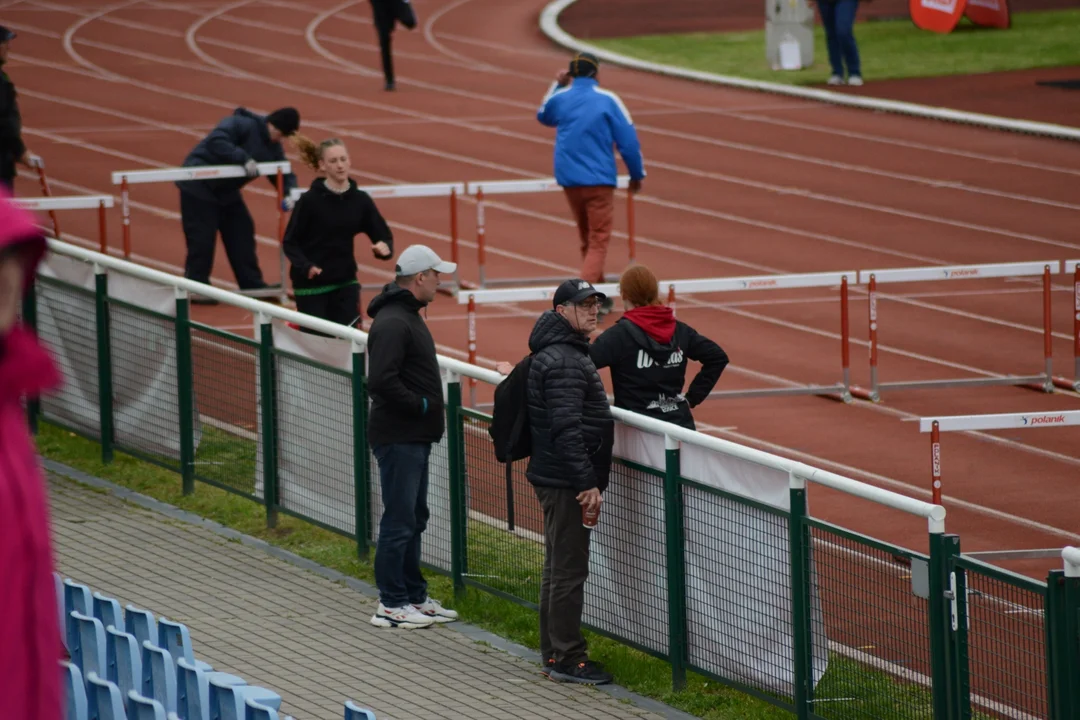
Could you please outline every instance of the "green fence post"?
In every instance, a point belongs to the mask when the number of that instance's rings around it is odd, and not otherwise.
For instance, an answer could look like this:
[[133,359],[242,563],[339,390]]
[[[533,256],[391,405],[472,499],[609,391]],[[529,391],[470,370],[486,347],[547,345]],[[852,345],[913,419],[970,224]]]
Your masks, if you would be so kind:
[[111,354],[111,342],[108,291],[108,276],[106,270],[95,263],[95,305],[99,395],[99,419],[102,462],[106,464],[111,463],[114,457],[113,400]]
[[[32,279],[23,298],[22,305],[22,324],[37,335],[37,309],[36,294],[37,282]],[[27,397],[26,402],[27,419],[30,432],[37,436],[40,413],[40,399],[36,397]]]
[[954,559],[960,552],[959,535],[947,535],[943,532],[931,532],[929,538],[930,557],[929,566],[929,586],[928,615],[930,638],[932,693],[935,720],[947,720],[955,716],[955,709],[958,703],[958,673],[955,662],[956,657],[953,640],[953,633],[956,628],[955,608],[958,599],[949,578]]
[[812,627],[810,597],[809,556],[810,552],[809,529],[805,523],[808,512],[806,481],[791,471],[789,477],[789,530],[790,586],[792,602],[792,631],[795,683],[793,699],[797,718],[804,720],[810,717],[813,700]]
[[665,435],[665,470],[664,489],[667,566],[669,641],[669,656],[671,664],[673,689],[678,690],[685,688],[688,659],[688,633],[686,600],[685,535],[682,495],[680,442],[669,435]]
[[352,341],[352,383],[354,454],[354,484],[355,528],[358,557],[364,559],[369,556],[370,544],[370,454],[367,437],[368,405],[364,348],[358,342]]
[[257,318],[260,333],[259,362],[261,413],[261,425],[263,448],[264,499],[268,528],[276,528],[278,517],[277,448],[276,403],[276,376],[274,368],[273,336],[271,318],[260,313]]
[[466,552],[467,530],[465,499],[466,490],[463,434],[461,408],[461,376],[455,373],[451,373],[448,385],[448,395],[446,407],[446,415],[450,477],[451,547],[452,553],[451,568],[455,594],[460,598],[465,590],[464,578],[467,566]]
[[1066,634],[1066,629],[1068,622],[1065,606],[1065,587],[1066,579],[1062,570],[1053,570],[1048,573],[1044,615],[1044,636],[1045,640],[1047,689],[1049,713],[1050,720],[1064,720],[1070,717],[1069,687],[1073,682],[1068,673],[1068,644]]
[[[971,691],[968,634],[969,623],[968,606],[967,577],[966,570],[951,561],[948,570],[949,589],[953,596],[951,620],[952,626],[952,653],[955,676],[955,717],[963,720],[967,720],[972,717],[970,697]],[[960,553],[957,545],[954,557]]]
[[1080,563],[1071,562],[1066,558],[1064,573],[1064,585],[1062,593],[1062,613],[1064,621],[1056,639],[1060,652],[1060,677],[1065,678],[1065,685],[1061,690],[1063,718],[1074,719],[1080,711],[1080,684],[1076,679],[1080,674]]
[[176,289],[176,306],[175,332],[177,360],[177,384],[179,420],[180,452],[180,466],[183,494],[190,495],[194,493],[194,468],[195,464],[194,435],[194,392],[190,310],[190,301],[186,290]]

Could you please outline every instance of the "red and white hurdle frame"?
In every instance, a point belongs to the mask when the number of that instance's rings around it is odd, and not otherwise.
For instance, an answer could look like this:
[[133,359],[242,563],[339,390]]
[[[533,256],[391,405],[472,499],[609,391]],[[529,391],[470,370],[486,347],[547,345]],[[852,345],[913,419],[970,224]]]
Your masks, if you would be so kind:
[[[43,197],[47,198],[51,197],[51,193],[45,171],[44,160],[39,156],[34,155],[29,160],[30,164],[37,172],[38,177]],[[48,210],[53,226],[53,237],[60,240],[60,230],[57,215],[55,210]]]
[[[1058,260],[961,266],[859,270],[859,284],[868,284],[870,388],[852,387],[851,392],[856,398],[877,402],[883,389],[923,389],[937,387],[955,387],[971,385],[1017,385],[1052,393],[1054,384],[1052,372],[1051,281],[1051,276],[1060,272],[1061,265]],[[878,382],[878,337],[881,325],[878,309],[878,284],[1013,277],[1033,277],[1042,276],[1044,355],[1044,373],[1039,375],[984,378],[967,378],[909,381]]]
[[[659,281],[660,291],[667,290],[668,305],[675,309],[678,292],[685,296],[711,293],[824,287],[838,288],[840,316],[842,381],[832,385],[806,385],[782,388],[765,388],[712,392],[709,397],[749,397],[783,395],[816,395],[838,398],[846,402],[851,402],[850,367],[850,335],[848,305],[848,279],[857,277],[857,270],[839,272],[754,276],[725,278],[668,280]],[[550,301],[556,289],[556,284],[547,286],[497,289],[480,289],[458,294],[458,303],[467,305],[468,352],[469,362],[475,365],[477,353],[477,334],[476,309],[478,304],[490,304]],[[619,292],[617,283],[604,283],[593,286],[613,299]],[[470,384],[470,401],[475,408],[475,383]]]
[[[114,198],[110,195],[80,195],[78,196],[54,196],[39,198],[28,198],[20,197],[12,198],[12,202],[18,206],[32,212],[47,212],[55,219],[57,211],[72,210],[98,210],[99,252],[107,254],[107,238],[106,209],[114,207]],[[54,232],[58,232],[57,227],[54,223]]]
[[[470,283],[464,283],[460,278],[460,271],[458,236],[458,198],[466,193],[466,183],[462,182],[452,183],[428,183],[388,185],[358,186],[358,189],[364,191],[374,199],[394,198],[443,197],[449,198],[449,235],[451,239],[451,261],[459,266],[454,274],[452,286],[441,285],[439,290],[449,295],[456,289],[462,287],[476,287]],[[301,188],[295,188],[291,193],[292,200],[298,200],[306,190]],[[361,289],[380,289],[381,285],[363,285]]]
[[1053,378],[1054,385],[1060,388],[1080,392],[1080,260],[1069,260],[1064,263],[1063,269],[1065,274],[1072,275],[1073,281],[1073,346],[1074,362],[1073,379],[1069,379],[1059,376]]
[[[534,180],[524,180],[468,182],[467,193],[474,198],[476,203],[476,219],[478,274],[479,289],[504,285],[517,285],[528,283],[557,282],[565,278],[547,277],[528,277],[488,279],[486,269],[487,229],[485,212],[487,196],[506,194],[521,194],[561,192],[562,188],[553,177]],[[633,193],[627,192],[627,203],[628,264],[634,264],[636,255],[635,238],[635,213]],[[629,187],[629,175],[617,177],[616,187],[621,190]]]
[[[121,193],[123,258],[128,259],[131,253],[130,185],[141,184],[246,177],[246,171],[242,165],[219,165],[215,166],[200,166],[113,172],[111,176],[112,184],[121,186]],[[286,259],[282,243],[287,220],[284,208],[284,175],[291,172],[291,164],[287,161],[258,164],[258,176],[276,176],[278,224],[277,234],[281,279],[280,289],[273,287],[259,291],[245,291],[245,295],[253,297],[268,297],[279,296],[283,303],[287,298],[287,280]]]
[[931,436],[931,466],[933,503],[941,505],[942,474],[940,433],[955,431],[983,431],[1005,429],[1019,429],[1080,426],[1080,410],[1025,413],[986,414],[934,417],[924,417],[919,419],[921,433],[929,432]]

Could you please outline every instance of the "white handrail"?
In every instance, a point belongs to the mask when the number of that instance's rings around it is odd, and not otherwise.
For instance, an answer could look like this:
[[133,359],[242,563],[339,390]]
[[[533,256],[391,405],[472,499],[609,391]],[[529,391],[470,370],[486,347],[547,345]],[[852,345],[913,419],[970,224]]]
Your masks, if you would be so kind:
[[[614,417],[625,424],[656,435],[673,439],[770,468],[905,512],[928,519],[931,532],[944,532],[944,507],[919,500],[762,451],[643,415],[612,407]],[[202,296],[267,317],[297,324],[366,347],[368,333],[291,310],[234,292],[170,274],[53,239],[48,239],[49,250],[55,253],[93,263],[99,267]],[[496,386],[506,377],[496,372],[438,354],[439,366],[458,376],[473,378]]]
[[1068,577],[1080,577],[1080,548],[1069,546],[1065,546],[1062,551],[1062,556],[1065,567],[1065,575]]

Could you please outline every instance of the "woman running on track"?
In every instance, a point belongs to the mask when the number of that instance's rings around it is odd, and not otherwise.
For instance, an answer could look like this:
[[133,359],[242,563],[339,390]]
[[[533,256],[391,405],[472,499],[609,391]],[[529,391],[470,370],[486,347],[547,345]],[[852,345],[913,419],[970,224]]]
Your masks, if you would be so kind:
[[346,147],[340,139],[329,139],[318,145],[300,136],[296,143],[304,163],[326,176],[315,179],[296,203],[287,226],[283,242],[285,253],[291,264],[290,275],[298,311],[344,325],[352,325],[362,316],[359,308],[360,292],[354,248],[354,237],[363,232],[371,239],[373,255],[382,261],[393,258],[393,237],[390,229],[370,196],[349,178],[350,160]]

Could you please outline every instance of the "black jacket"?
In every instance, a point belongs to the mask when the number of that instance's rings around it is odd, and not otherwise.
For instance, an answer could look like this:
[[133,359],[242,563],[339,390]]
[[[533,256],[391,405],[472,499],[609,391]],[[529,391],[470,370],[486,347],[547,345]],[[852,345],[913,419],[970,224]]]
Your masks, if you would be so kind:
[[14,85],[0,67],[0,178],[10,183],[16,175],[16,162],[22,157],[26,150],[21,134],[22,130],[21,116],[17,101],[17,95]]
[[391,443],[436,443],[442,438],[445,426],[442,379],[434,341],[424,320],[418,312],[426,306],[409,291],[390,282],[369,304],[367,313],[373,319],[368,338],[368,390],[372,403],[368,425],[368,439],[372,446]]
[[[349,180],[349,189],[340,194],[328,189],[324,178],[316,178],[308,191],[302,194],[293,209],[284,237],[284,251],[291,264],[290,276],[294,290],[337,284],[356,279],[357,267],[354,251],[354,237],[361,232],[367,234],[372,244],[385,241],[393,253],[393,237],[390,229],[369,195],[358,188],[354,181]],[[323,272],[313,279],[308,279],[308,272],[313,265],[321,268]]]
[[[232,115],[225,118],[202,140],[191,151],[183,162],[183,167],[222,165],[243,165],[252,158],[258,162],[279,162],[287,160],[281,142],[271,142],[265,118],[240,106]],[[183,191],[205,201],[223,205],[227,205],[241,201],[241,189],[253,179],[245,176],[212,180],[177,181],[176,185]],[[284,175],[284,198],[288,197],[292,189],[298,185],[294,172]],[[276,189],[276,176],[266,176],[267,181]]]
[[[691,410],[702,402],[711,392],[729,361],[727,354],[718,344],[696,332],[691,326],[676,320],[670,343],[660,343],[625,316],[595,339],[590,348],[590,355],[597,368],[610,367],[615,406],[696,430]],[[683,395],[688,360],[698,361],[703,365]]]
[[526,472],[527,478],[536,486],[572,489],[577,493],[595,487],[603,492],[608,485],[614,434],[614,420],[601,378],[589,355],[588,339],[572,328],[568,321],[550,309],[540,316],[530,335],[529,346],[533,356],[527,383],[528,413],[532,436],[532,451]]

